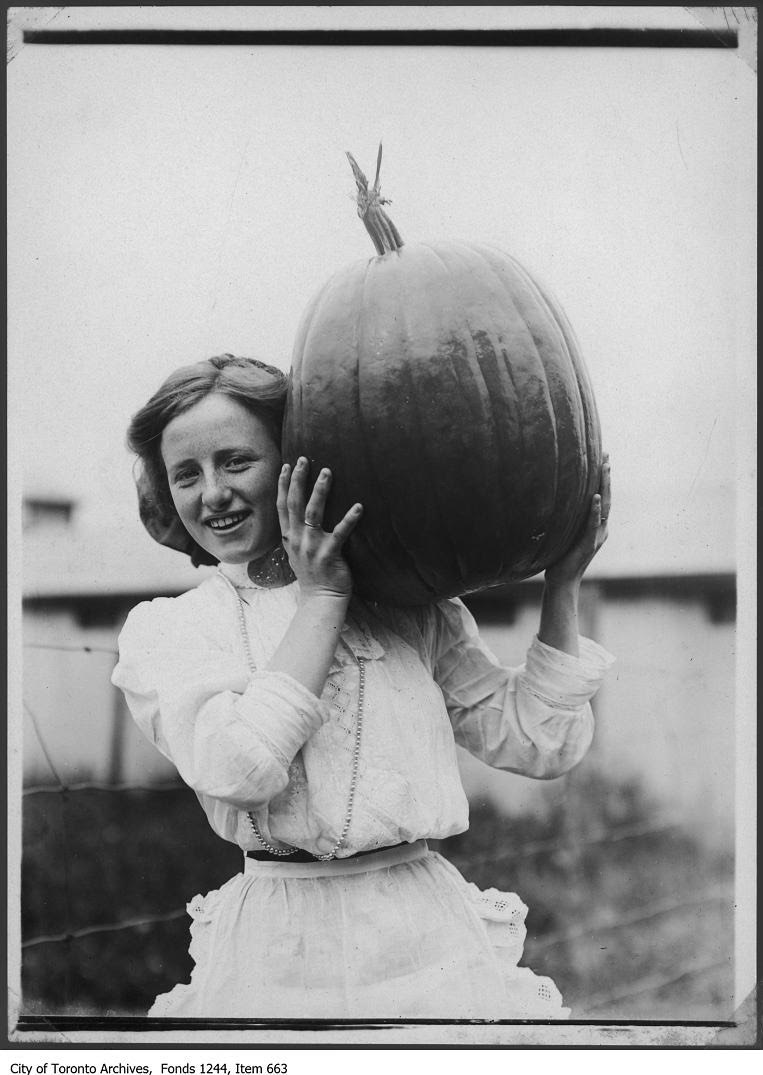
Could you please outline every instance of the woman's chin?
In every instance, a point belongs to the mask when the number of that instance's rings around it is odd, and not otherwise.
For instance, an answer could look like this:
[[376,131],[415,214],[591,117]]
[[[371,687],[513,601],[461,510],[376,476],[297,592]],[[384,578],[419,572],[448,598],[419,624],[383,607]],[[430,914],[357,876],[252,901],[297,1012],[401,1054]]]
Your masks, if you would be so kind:
[[219,560],[224,563],[233,564],[246,564],[264,557],[270,552],[276,543],[275,540],[265,545],[258,544],[254,547],[251,543],[241,542],[233,542],[218,541],[214,543],[214,548],[207,546],[207,550]]
[[219,550],[215,550],[214,554],[222,563],[233,564],[248,564],[253,557],[251,555],[243,553],[223,552]]

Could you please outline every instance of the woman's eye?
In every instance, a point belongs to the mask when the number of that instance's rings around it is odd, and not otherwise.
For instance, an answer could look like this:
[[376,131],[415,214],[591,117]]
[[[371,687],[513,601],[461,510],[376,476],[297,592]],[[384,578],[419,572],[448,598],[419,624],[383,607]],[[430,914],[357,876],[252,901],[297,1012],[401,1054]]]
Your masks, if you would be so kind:
[[227,466],[232,469],[240,469],[247,466],[249,464],[250,460],[244,457],[239,456],[235,456],[229,458],[226,462]]
[[188,485],[194,480],[196,473],[192,471],[182,471],[174,474],[174,483],[180,485]]

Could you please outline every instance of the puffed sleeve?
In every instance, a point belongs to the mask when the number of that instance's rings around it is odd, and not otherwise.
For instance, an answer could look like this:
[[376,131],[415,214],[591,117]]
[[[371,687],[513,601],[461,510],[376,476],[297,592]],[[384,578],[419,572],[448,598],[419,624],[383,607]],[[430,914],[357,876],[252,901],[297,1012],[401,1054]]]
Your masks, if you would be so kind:
[[307,739],[328,719],[329,711],[324,703],[287,674],[263,671],[250,675],[240,657],[224,649],[211,630],[187,621],[173,599],[159,599],[136,606],[130,613],[119,637],[119,658],[111,681],[124,692],[129,709],[142,732],[176,766],[181,777],[193,790],[247,810],[262,806],[287,785],[289,764]]
[[576,657],[550,647],[534,637],[524,665],[517,668],[504,668],[481,639],[474,619],[459,599],[438,602],[429,643],[432,647],[434,677],[442,690],[457,743],[490,766],[537,778],[554,778],[568,771],[582,759],[591,744],[594,727],[590,701],[614,658],[598,644],[582,636],[579,640],[580,656]]

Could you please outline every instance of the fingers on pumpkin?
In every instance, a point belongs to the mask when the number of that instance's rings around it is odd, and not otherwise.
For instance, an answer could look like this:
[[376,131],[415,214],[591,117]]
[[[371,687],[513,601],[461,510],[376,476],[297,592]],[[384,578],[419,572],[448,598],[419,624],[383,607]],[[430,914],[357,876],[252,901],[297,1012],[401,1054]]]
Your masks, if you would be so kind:
[[288,464],[284,464],[279,475],[277,490],[277,510],[281,532],[283,536],[287,537],[289,528],[289,513],[287,503],[287,498],[290,482],[291,468]]
[[332,533],[333,537],[338,540],[339,544],[343,544],[361,519],[363,509],[361,504],[354,504],[348,511],[342,519],[337,524]]
[[304,514],[305,523],[313,528],[322,527],[326,501],[331,482],[331,473],[325,467],[319,474],[307,503]]
[[606,539],[607,535],[607,515],[605,511],[603,498],[600,494],[596,494],[593,499],[592,507],[589,519],[589,523],[588,532],[593,542],[593,551],[594,553],[599,549]]
[[294,517],[300,523],[304,518],[304,514],[306,501],[305,488],[308,466],[305,457],[300,457],[292,470],[286,498],[286,503],[290,517]]
[[610,466],[609,455],[605,453],[602,460],[600,488],[601,500],[601,514],[602,520],[607,520],[609,516],[611,505],[611,470]]

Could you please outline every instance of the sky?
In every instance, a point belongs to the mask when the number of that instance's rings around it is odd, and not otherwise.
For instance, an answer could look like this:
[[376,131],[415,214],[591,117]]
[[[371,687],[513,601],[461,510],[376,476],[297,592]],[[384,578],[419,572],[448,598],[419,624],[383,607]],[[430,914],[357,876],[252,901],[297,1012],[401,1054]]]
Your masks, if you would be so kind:
[[[374,254],[356,213],[347,150],[373,175],[377,144],[383,140],[382,191],[405,242],[444,239],[494,243],[519,259],[557,295],[576,330],[591,375],[614,475],[611,538],[599,561],[600,570],[729,570],[752,518],[747,489],[754,470],[754,276],[755,74],[731,50],[363,47],[69,47],[19,46],[8,68],[9,409],[11,489],[74,495],[84,524],[118,535],[126,551],[145,538],[139,524],[124,433],[130,417],[174,367],[225,351],[260,357],[287,370],[298,321],[312,293],[345,264]],[[134,25],[141,9],[125,8]]]

